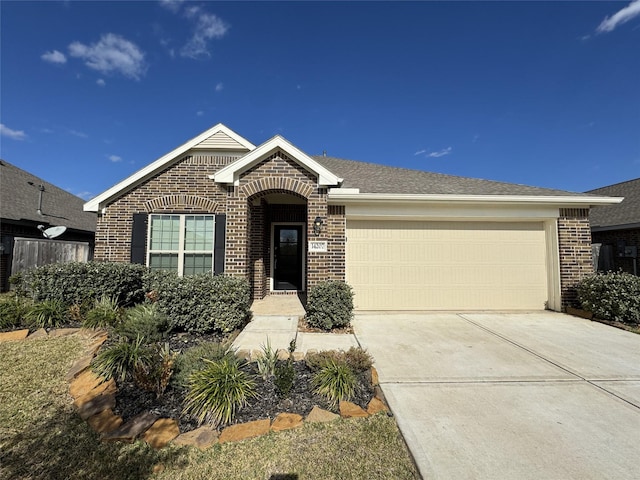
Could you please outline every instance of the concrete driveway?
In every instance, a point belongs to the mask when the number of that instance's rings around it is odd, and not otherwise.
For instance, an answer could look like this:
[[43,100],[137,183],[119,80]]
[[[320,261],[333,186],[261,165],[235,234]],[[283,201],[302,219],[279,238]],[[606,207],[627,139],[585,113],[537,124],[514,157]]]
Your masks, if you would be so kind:
[[640,478],[640,336],[594,322],[552,312],[530,313],[485,313],[357,314],[353,325],[358,341],[374,356],[382,388],[423,477],[429,479],[636,479]]

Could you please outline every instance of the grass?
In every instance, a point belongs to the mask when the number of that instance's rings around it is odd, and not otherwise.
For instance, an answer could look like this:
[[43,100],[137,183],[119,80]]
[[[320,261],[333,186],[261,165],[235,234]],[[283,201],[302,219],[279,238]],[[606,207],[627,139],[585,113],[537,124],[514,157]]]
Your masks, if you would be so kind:
[[[0,477],[21,480],[52,479],[90,480],[115,479],[257,479],[308,480],[333,478],[350,479],[414,479],[419,478],[393,419],[383,415],[357,420],[341,420],[328,424],[306,424],[300,429],[277,433],[242,442],[217,445],[204,452],[191,448],[168,447],[157,452],[142,442],[131,444],[99,442],[97,435],[73,412],[64,377],[74,360],[82,354],[82,342],[74,338],[56,338],[33,341],[0,343]],[[162,471],[154,474],[153,469],[159,465]]]

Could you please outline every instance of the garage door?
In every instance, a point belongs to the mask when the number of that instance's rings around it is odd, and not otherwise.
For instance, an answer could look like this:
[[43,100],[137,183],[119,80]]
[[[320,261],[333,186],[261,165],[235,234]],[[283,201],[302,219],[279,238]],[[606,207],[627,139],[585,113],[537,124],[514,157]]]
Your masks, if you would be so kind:
[[521,223],[385,221],[347,221],[347,280],[354,288],[356,310],[466,310],[543,309],[548,296],[547,285],[545,229],[542,223],[525,222]]

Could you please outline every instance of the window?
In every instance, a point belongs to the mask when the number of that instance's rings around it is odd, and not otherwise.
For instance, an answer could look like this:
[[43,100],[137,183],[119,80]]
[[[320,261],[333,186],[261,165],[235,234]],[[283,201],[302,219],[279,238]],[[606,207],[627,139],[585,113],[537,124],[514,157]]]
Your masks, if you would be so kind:
[[151,214],[150,218],[148,243],[149,247],[147,263],[150,268],[155,270],[159,269],[176,270],[181,275],[189,275],[212,272],[213,265],[214,231],[215,220],[213,215],[161,215]]

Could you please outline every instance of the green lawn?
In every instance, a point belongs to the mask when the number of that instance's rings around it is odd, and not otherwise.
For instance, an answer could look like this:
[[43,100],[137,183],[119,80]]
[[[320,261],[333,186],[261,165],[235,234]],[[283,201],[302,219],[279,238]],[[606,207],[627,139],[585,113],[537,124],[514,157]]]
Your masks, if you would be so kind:
[[158,478],[163,479],[306,479],[415,479],[419,478],[393,419],[383,415],[357,420],[341,420],[328,424],[310,424],[298,429],[233,444],[216,445],[205,452],[190,448],[169,447],[157,452],[142,442],[105,444],[98,441],[97,435],[74,413],[64,377],[74,359],[79,357],[83,348],[81,341],[75,338],[0,343],[0,479],[72,479],[85,480]]

